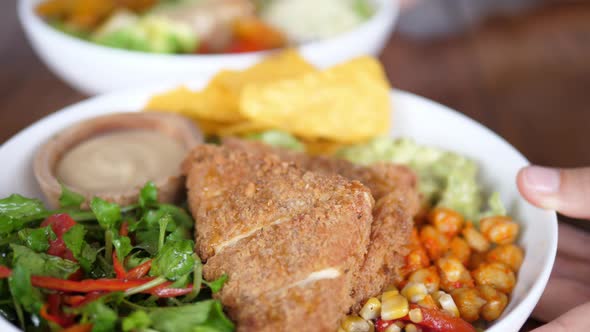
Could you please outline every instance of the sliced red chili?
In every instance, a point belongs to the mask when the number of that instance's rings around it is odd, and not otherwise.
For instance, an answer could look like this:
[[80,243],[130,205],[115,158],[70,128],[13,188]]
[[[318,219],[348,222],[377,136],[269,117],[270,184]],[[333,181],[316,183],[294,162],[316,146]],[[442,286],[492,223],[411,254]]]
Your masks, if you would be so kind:
[[0,265],[0,279],[6,278],[10,277],[12,271],[11,270],[11,269],[5,266]]
[[[422,307],[411,303],[410,308],[413,309],[421,309],[423,319],[418,325],[429,328],[432,332],[475,332],[476,330],[471,324],[460,318],[451,316],[438,309],[433,309]],[[408,321],[409,317],[407,316],[401,319]]]
[[149,293],[157,296],[161,298],[165,298],[176,297],[188,294],[193,291],[193,286],[191,285],[185,288],[167,288],[173,283],[167,282],[163,284],[147,291]]
[[74,325],[70,327],[63,330],[61,331],[64,332],[89,332],[92,330],[93,326],[91,323],[86,323],[84,324],[80,324]]
[[127,279],[131,280],[134,279],[138,279],[144,277],[148,273],[151,268],[152,263],[151,259],[139,265],[128,271],[127,275]]
[[83,293],[103,291],[107,292],[110,291],[124,291],[130,288],[136,287],[152,280],[154,278],[146,278],[139,280],[98,279],[94,280],[93,279],[89,279],[78,281],[65,280],[51,277],[39,276],[31,276],[32,286],[48,289],[56,290],[66,292],[76,292]]
[[116,252],[113,252],[112,255],[113,266],[117,279],[126,279],[127,277],[127,273],[125,269],[119,260],[118,256],[117,256]]
[[49,305],[46,302],[41,308],[39,313],[41,317],[48,321],[54,322],[55,323],[62,327],[67,327],[73,324],[74,320],[72,316],[58,315],[52,314],[48,312]]

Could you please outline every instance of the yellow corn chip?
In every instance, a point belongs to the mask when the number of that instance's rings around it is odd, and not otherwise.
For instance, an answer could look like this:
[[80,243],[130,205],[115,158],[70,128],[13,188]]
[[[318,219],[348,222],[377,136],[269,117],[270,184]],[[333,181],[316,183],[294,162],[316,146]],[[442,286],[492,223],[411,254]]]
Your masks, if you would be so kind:
[[382,67],[378,61],[369,57],[361,57],[320,72],[313,72],[294,78],[264,83],[248,84],[241,93],[240,104],[240,112],[251,121],[258,122],[267,127],[286,131],[308,140],[324,139],[342,143],[351,143],[364,141],[375,136],[387,133],[390,125],[391,102],[390,97],[390,88]]

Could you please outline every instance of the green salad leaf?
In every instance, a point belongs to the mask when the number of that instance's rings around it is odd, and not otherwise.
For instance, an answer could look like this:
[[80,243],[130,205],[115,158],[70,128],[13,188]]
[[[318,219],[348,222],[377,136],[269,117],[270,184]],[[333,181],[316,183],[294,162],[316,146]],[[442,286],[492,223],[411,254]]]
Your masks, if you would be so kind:
[[193,256],[194,242],[190,240],[182,240],[178,241],[167,241],[155,257],[150,271],[150,275],[155,276],[163,276],[170,280],[176,280],[192,271],[195,261]]
[[151,181],[150,181],[141,189],[139,199],[139,205],[144,209],[148,207],[153,206],[157,204],[158,194],[157,188],[155,184]]
[[230,332],[234,330],[234,324],[227,318],[223,312],[221,303],[217,300],[208,300],[189,305],[175,307],[159,308],[154,310],[149,313],[150,318],[153,323],[152,328],[161,332]]
[[92,332],[110,332],[115,330],[116,323],[118,319],[118,316],[116,312],[108,306],[101,300],[97,300],[90,303],[84,307],[82,311],[87,321],[93,323]]
[[100,198],[96,197],[92,199],[90,206],[96,217],[98,222],[104,230],[109,230],[113,229],[117,227],[117,223],[121,220],[121,211],[120,206],[114,203],[110,203]]
[[42,308],[43,302],[40,291],[32,286],[31,281],[31,272],[24,266],[16,264],[13,268],[11,276],[8,279],[8,283],[10,291],[14,299],[24,307],[29,312],[37,313]]
[[87,231],[84,226],[80,224],[76,224],[67,231],[63,236],[64,243],[66,244],[67,248],[71,250],[74,256],[79,262],[82,267],[85,271],[89,271],[92,269],[92,265],[96,259],[97,253],[96,249],[89,245],[84,239]]
[[68,188],[65,185],[61,184],[62,191],[59,200],[60,207],[64,208],[68,208],[72,207],[75,208],[79,208],[81,204],[85,201],[85,197],[78,193],[72,191]]
[[132,248],[131,241],[129,237],[127,236],[116,236],[113,240],[113,244],[115,248],[117,255],[117,256],[121,261],[131,252]]
[[204,280],[202,282],[208,286],[214,294],[220,291],[228,279],[228,275],[227,274],[223,274],[222,276],[210,282],[208,282]]
[[55,240],[56,236],[51,227],[47,226],[48,227],[36,228],[26,228],[22,229],[17,233],[20,240],[29,248],[37,252],[45,252],[49,247],[49,240]]
[[126,332],[133,331],[140,331],[149,328],[152,323],[149,315],[145,311],[141,310],[138,310],[133,312],[128,316],[123,319],[122,324],[122,330]]
[[73,273],[79,269],[78,263],[59,257],[42,253],[38,253],[28,248],[28,247],[15,244],[11,244],[10,246],[13,252],[13,266],[20,266],[24,268],[33,275],[40,276],[47,276],[66,279]]
[[30,222],[44,217],[47,211],[40,200],[36,199],[27,198],[17,194],[14,194],[0,200],[0,235],[5,235],[21,229]]

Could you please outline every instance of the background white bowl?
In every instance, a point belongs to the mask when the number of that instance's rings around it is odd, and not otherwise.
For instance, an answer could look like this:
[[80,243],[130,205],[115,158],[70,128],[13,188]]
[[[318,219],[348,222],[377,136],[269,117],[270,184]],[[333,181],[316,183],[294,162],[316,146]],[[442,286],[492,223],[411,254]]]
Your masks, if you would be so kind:
[[[267,52],[260,52],[231,55],[163,55],[129,51],[101,46],[72,37],[53,28],[47,24],[35,13],[34,8],[42,0],[19,0],[18,9],[19,19],[34,50],[46,65],[59,77],[77,90],[90,95],[123,89],[135,88],[156,82],[178,83],[199,79],[208,79],[222,69],[243,69],[259,61]],[[324,67],[340,63],[351,58],[362,55],[378,55],[386,44],[395,23],[399,9],[397,0],[373,0],[376,10],[375,14],[367,21],[352,30],[328,39],[307,43],[299,47],[301,54],[314,65]]]
[[[518,331],[530,314],[541,296],[552,269],[557,247],[557,222],[555,213],[538,209],[530,205],[521,198],[515,184],[515,178],[519,169],[528,164],[527,160],[514,148],[500,137],[481,125],[463,115],[434,102],[405,92],[392,91],[392,104],[394,111],[392,136],[410,137],[420,143],[445,148],[469,157],[478,162],[481,167],[480,178],[487,190],[499,192],[511,215],[519,221],[522,227],[519,243],[525,250],[525,257],[512,298],[503,316],[487,331],[494,332]],[[34,178],[32,166],[33,155],[40,145],[63,128],[87,118],[107,113],[141,110],[151,95],[165,89],[157,88],[95,97],[65,108],[45,118],[25,129],[0,147],[0,180],[0,198],[16,193],[31,197],[43,197]],[[17,331],[15,327],[0,319],[0,331]],[[196,84],[189,87],[199,88],[203,84]]]

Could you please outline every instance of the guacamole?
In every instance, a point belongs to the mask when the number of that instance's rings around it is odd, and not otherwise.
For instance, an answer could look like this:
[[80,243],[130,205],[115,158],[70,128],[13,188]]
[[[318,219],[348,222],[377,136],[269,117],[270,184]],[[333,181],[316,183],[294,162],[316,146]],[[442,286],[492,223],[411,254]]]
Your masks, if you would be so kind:
[[361,164],[369,164],[379,161],[387,161],[407,165],[415,171],[419,178],[419,188],[426,202],[431,205],[448,207],[463,214],[467,219],[475,221],[479,220],[481,216],[496,215],[504,215],[505,211],[498,194],[493,194],[490,198],[485,212],[481,212],[484,206],[481,188],[477,181],[477,174],[478,168],[475,162],[465,157],[455,153],[434,147],[422,146],[408,138],[394,139],[382,137],[376,138],[369,142],[344,148],[337,152],[337,156]]

